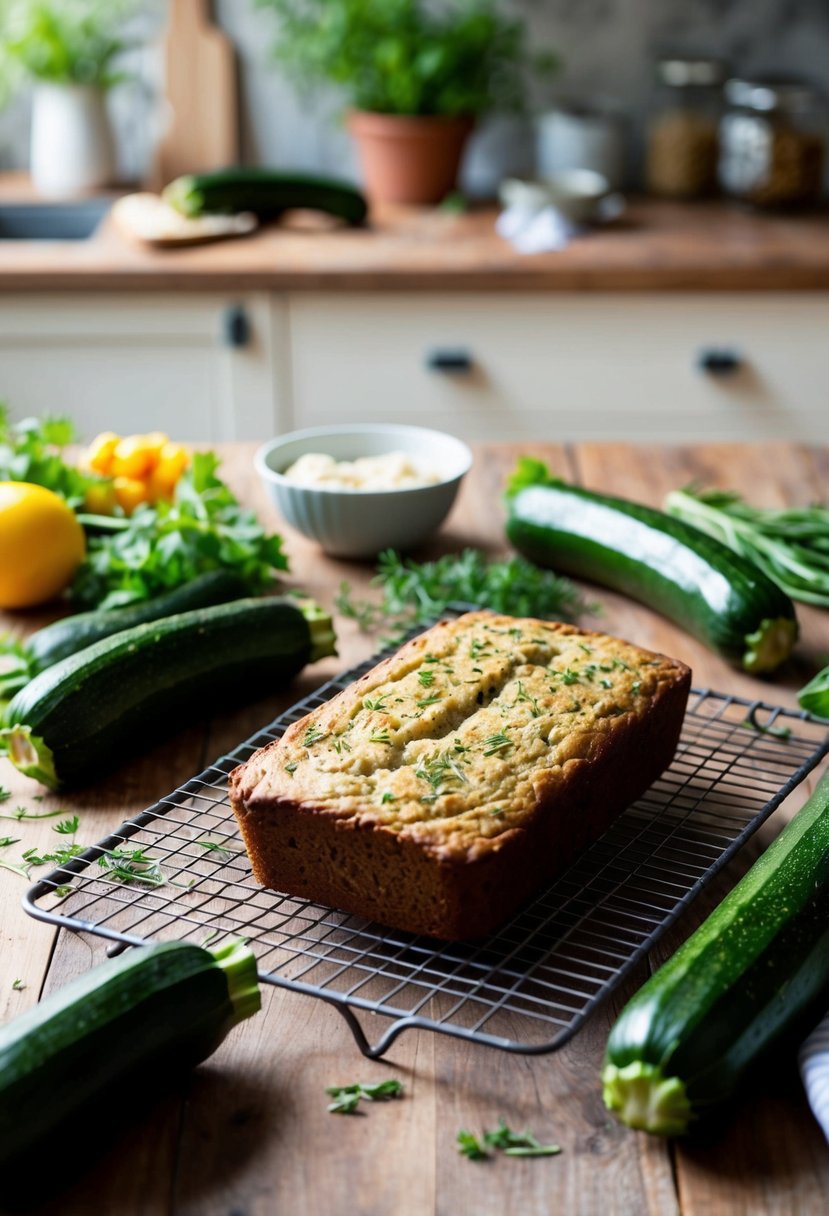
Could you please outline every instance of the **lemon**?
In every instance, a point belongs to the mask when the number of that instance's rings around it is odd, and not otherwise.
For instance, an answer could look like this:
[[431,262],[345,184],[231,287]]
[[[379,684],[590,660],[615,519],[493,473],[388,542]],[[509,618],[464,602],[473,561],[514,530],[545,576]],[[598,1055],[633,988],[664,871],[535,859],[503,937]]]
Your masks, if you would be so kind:
[[23,608],[50,600],[67,587],[85,554],[85,535],[73,512],[63,499],[45,487],[21,482],[0,482],[0,608]]

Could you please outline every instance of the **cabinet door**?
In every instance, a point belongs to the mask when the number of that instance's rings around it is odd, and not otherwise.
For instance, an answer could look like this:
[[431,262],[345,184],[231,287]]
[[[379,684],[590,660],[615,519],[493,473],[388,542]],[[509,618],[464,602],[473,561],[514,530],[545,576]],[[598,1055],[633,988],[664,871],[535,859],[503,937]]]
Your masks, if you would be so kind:
[[823,294],[553,293],[529,295],[503,292],[484,295],[312,295],[293,298],[290,306],[294,423],[303,426],[334,422],[388,420],[419,422],[478,440],[595,439],[662,441],[780,439],[816,441],[825,436],[825,386],[829,381],[829,296]]
[[231,298],[177,293],[133,295],[87,293],[83,295],[37,295],[0,299],[0,398],[8,403],[15,417],[36,413],[68,414],[86,438],[105,428],[122,433],[159,429],[181,438],[199,441],[268,437],[278,428],[278,396],[272,351],[279,334],[278,302],[261,293]]

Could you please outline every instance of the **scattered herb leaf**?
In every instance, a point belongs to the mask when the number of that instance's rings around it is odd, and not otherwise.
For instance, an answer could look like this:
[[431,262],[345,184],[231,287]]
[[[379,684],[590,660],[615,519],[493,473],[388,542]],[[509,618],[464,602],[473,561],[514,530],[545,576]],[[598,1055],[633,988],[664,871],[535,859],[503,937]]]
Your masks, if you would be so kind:
[[458,1151],[469,1159],[475,1161],[488,1160],[490,1156],[489,1152],[475,1135],[463,1129],[458,1131],[456,1138],[458,1146]]
[[357,1112],[358,1105],[361,1100],[370,1101],[385,1101],[400,1097],[403,1093],[402,1083],[395,1079],[389,1079],[379,1083],[364,1085],[359,1083],[345,1086],[331,1086],[326,1088],[326,1093],[335,1100],[328,1105],[328,1111],[332,1113],[349,1114]]
[[223,861],[227,861],[238,855],[237,851],[230,849],[223,842],[207,839],[195,841],[197,846],[208,852],[214,853]]
[[76,815],[72,817],[65,819],[52,826],[52,830],[58,834],[74,836],[78,829],[80,816]]
[[120,847],[103,854],[98,860],[98,864],[106,873],[106,877],[113,881],[128,884],[134,883],[154,888],[164,885],[166,881],[158,861],[143,848],[139,847],[132,849]]
[[562,1150],[557,1144],[541,1144],[533,1133],[528,1130],[513,1132],[502,1118],[496,1129],[484,1132],[480,1139],[466,1130],[459,1131],[457,1135],[458,1151],[472,1160],[484,1160],[490,1158],[490,1150],[494,1149],[503,1152],[505,1156],[524,1157],[539,1157],[559,1155]]

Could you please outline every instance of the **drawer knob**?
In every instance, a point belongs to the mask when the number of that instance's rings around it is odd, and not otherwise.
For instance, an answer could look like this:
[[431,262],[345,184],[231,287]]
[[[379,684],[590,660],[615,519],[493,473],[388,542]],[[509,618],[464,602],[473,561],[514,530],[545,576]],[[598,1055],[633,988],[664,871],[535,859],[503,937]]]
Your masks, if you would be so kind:
[[461,349],[450,349],[438,348],[427,353],[426,360],[426,366],[429,370],[452,375],[465,375],[470,373],[473,368],[474,360],[468,351]]
[[250,344],[251,338],[251,325],[246,311],[242,305],[230,305],[225,310],[223,317],[223,336],[225,345],[234,348],[242,348]]
[[697,365],[700,370],[708,374],[716,376],[726,376],[731,375],[739,371],[743,365],[743,359],[737,351],[729,348],[705,348],[698,354]]

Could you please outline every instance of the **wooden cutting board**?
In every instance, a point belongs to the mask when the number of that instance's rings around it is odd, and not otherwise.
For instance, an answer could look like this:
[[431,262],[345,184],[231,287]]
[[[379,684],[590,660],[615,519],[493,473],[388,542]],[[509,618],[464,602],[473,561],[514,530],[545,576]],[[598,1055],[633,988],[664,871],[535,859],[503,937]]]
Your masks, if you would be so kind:
[[156,151],[151,178],[151,186],[157,190],[182,174],[219,168],[239,162],[239,146],[236,59],[233,43],[213,24],[210,0],[170,0],[168,21],[163,40],[163,61],[166,99],[169,106],[169,123]]

